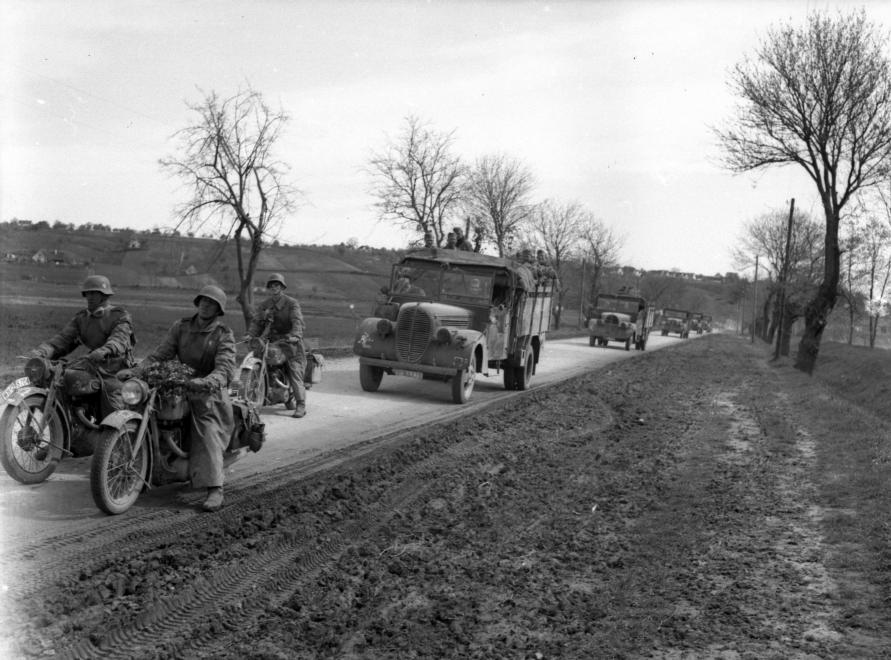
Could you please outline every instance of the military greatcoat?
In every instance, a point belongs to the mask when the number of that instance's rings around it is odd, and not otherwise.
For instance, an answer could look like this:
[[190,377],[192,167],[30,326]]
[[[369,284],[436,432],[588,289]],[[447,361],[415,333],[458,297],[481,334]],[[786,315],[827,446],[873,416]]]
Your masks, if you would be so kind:
[[195,376],[203,378],[213,385],[211,392],[188,392],[191,413],[189,472],[193,488],[223,487],[223,454],[230,441],[234,426],[234,416],[228,388],[236,367],[235,339],[232,330],[220,322],[218,317],[202,328],[196,315],[178,321],[171,327],[162,343],[146,358],[145,362],[157,362],[175,359],[195,369]]

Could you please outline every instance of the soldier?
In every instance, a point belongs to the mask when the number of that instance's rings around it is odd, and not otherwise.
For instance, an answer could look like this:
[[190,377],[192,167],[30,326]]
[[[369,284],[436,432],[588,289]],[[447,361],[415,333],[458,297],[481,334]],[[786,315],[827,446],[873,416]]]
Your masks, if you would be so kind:
[[455,245],[456,249],[466,251],[473,251],[473,247],[470,242],[464,235],[463,231],[460,227],[456,227],[452,230],[455,236]]
[[447,235],[446,245],[445,243],[444,249],[457,249],[456,242],[456,237],[453,232],[449,232]]
[[121,392],[122,383],[115,377],[119,370],[133,366],[132,350],[135,342],[130,314],[122,307],[109,304],[109,298],[114,294],[107,276],[91,275],[86,278],[81,287],[81,294],[86,300],[87,307],[77,313],[59,333],[29,352],[29,356],[53,359],[67,355],[81,344],[90,350],[86,358],[96,366],[103,383],[100,400],[102,417],[124,407]]
[[295,406],[293,418],[303,418],[306,413],[306,393],[304,383],[304,377],[307,361],[304,343],[304,334],[305,326],[299,301],[282,293],[286,287],[283,275],[274,273],[268,277],[266,287],[270,294],[268,298],[257,306],[244,340],[249,340],[262,334],[266,328],[269,341],[277,343],[288,357],[287,367],[292,396]]
[[201,289],[193,301],[198,310],[195,315],[181,319],[173,324],[163,342],[142,362],[142,366],[175,358],[195,370],[196,377],[189,381],[187,388],[190,411],[190,436],[189,471],[192,487],[207,489],[207,496],[201,508],[210,512],[220,510],[223,502],[223,455],[232,435],[234,426],[234,413],[227,389],[236,369],[234,333],[218,319],[225,313],[226,295],[218,286],[208,285]]

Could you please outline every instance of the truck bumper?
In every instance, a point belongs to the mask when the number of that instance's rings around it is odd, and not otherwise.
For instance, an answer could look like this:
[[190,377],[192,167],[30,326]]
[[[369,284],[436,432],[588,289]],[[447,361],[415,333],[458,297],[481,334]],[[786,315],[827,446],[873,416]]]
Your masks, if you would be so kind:
[[360,356],[359,361],[360,365],[364,365],[380,367],[390,370],[426,373],[444,376],[450,376],[455,375],[458,371],[467,367],[467,360],[461,357],[455,356],[453,359],[453,366],[447,367],[402,362],[377,358],[365,357]]

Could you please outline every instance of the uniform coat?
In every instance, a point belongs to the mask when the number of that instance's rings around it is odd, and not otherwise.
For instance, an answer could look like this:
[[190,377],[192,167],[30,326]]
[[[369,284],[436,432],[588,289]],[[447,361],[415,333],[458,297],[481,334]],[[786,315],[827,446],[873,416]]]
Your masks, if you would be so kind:
[[[306,394],[304,379],[307,358],[303,341],[305,326],[301,308],[297,300],[286,295],[282,295],[277,298],[271,296],[258,304],[248,331],[250,336],[260,336],[268,325],[268,337],[269,341],[278,343],[289,357],[288,362],[288,372],[291,389],[298,403],[305,402]],[[299,341],[287,341],[291,337],[296,337]]]
[[105,359],[98,363],[103,382],[101,405],[103,416],[124,407],[120,393],[122,385],[114,375],[123,368],[130,368],[133,364],[132,348],[135,342],[130,314],[121,307],[104,304],[91,311],[85,309],[79,310],[60,332],[38,347],[37,352],[47,358],[52,359],[65,356],[82,344],[90,351],[101,348],[108,353]]
[[144,362],[158,362],[176,359],[194,369],[196,377],[204,378],[216,388],[209,392],[188,392],[191,414],[189,470],[192,486],[196,488],[223,487],[223,453],[228,445],[234,429],[234,414],[228,391],[228,387],[237,366],[234,333],[216,317],[202,329],[197,315],[177,321],[170,329],[166,338]]

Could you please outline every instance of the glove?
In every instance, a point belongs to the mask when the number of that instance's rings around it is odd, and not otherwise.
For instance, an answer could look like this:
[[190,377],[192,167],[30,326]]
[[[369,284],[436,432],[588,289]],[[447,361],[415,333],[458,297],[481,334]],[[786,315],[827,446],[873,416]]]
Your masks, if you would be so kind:
[[35,358],[40,358],[44,357],[43,352],[38,348],[36,349],[32,349],[26,353],[25,357],[30,358],[28,359]]
[[91,351],[87,356],[87,359],[92,362],[95,363],[104,361],[107,357],[109,353],[107,349],[101,347]]
[[134,377],[135,373],[134,369],[125,368],[118,371],[116,375],[117,379],[121,381],[125,381],[130,379]]
[[242,338],[241,342],[247,342],[254,338],[249,334],[245,334]]
[[197,377],[189,380],[187,384],[187,390],[198,392],[203,391],[207,391],[210,389],[210,385],[209,381],[205,378]]
[[300,342],[301,338],[297,336],[293,335],[292,335],[287,338],[288,343],[293,343]]

